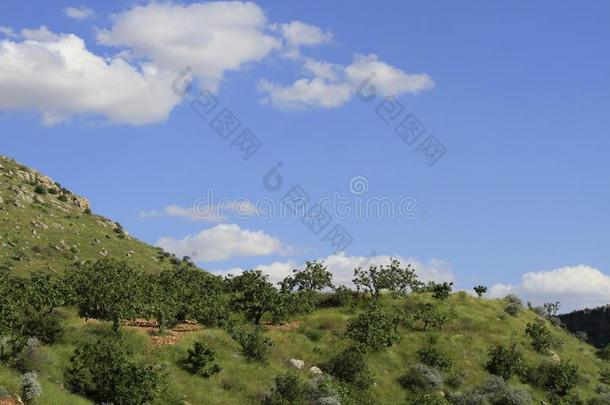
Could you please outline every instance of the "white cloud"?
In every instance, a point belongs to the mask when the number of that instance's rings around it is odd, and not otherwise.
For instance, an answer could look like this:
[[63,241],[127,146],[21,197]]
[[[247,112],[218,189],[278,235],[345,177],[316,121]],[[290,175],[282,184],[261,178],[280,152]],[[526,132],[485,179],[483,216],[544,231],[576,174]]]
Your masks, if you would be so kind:
[[279,30],[289,47],[311,46],[320,44],[331,41],[333,34],[329,31],[325,32],[317,26],[312,25],[299,21],[291,21],[293,22],[279,25]]
[[250,219],[260,211],[248,200],[243,198],[230,201],[223,202],[213,205],[209,204],[204,201],[199,202],[197,201],[190,207],[184,207],[174,204],[166,206],[160,210],[139,211],[138,216],[144,219],[166,216],[186,218],[193,221],[214,222],[221,222],[225,220],[228,214],[238,219]]
[[318,107],[329,108],[341,106],[349,100],[355,93],[360,84],[367,78],[372,78],[372,82],[378,94],[384,97],[406,94],[416,94],[434,86],[432,79],[426,74],[409,74],[378,59],[377,55],[372,54],[368,55],[355,55],[353,63],[347,66],[343,66],[309,59],[305,60],[304,69],[314,77],[299,79],[289,86],[284,86],[265,80],[259,81],[258,90],[268,94],[263,101],[284,109],[296,109],[310,107]]
[[198,3],[187,5],[153,2],[121,13],[113,17],[114,24],[110,30],[103,30],[98,33],[98,41],[103,44],[130,48],[134,56],[151,60],[162,70],[179,72],[189,65],[209,90],[216,90],[226,71],[240,69],[244,64],[259,61],[281,45],[278,39],[266,33],[268,23],[263,11],[255,3],[225,2]]
[[167,237],[159,239],[156,244],[168,251],[174,253],[178,256],[187,256],[196,261],[216,261],[227,260],[235,257],[258,256],[265,256],[275,254],[286,254],[291,249],[277,238],[260,231],[245,230],[234,224],[220,224],[212,228],[204,230],[195,235],[189,235],[182,239],[176,239]]
[[144,64],[138,69],[120,58],[102,58],[90,52],[82,39],[74,35],[54,34],[45,27],[35,30],[22,30],[23,41],[0,40],[0,109],[29,110],[33,109],[42,113],[44,124],[51,125],[76,115],[87,114],[100,115],[113,122],[136,125],[166,120],[171,110],[180,100],[171,90],[173,75],[161,72],[152,65]]
[[[447,263],[441,260],[436,259],[432,259],[425,263],[412,258],[407,258],[400,256],[378,255],[366,257],[367,256],[347,256],[345,253],[341,252],[322,259],[333,274],[333,284],[339,285],[353,286],[352,280],[354,273],[354,269],[361,267],[366,268],[370,265],[385,265],[389,264],[392,257],[395,258],[405,265],[410,263],[421,280],[426,281],[432,280],[437,281],[454,281],[454,276]],[[292,270],[296,268],[303,268],[303,263],[299,266],[293,259],[285,262],[275,262],[271,264],[255,266],[254,269],[262,270],[265,274],[269,275],[271,281],[275,283],[280,281],[292,273]],[[223,274],[240,274],[245,269],[237,268],[233,268],[228,270],[217,270],[216,273]]]
[[11,27],[4,26],[0,26],[0,34],[10,38],[17,38],[19,37]]
[[95,14],[93,10],[89,8],[84,6],[78,7],[68,7],[64,9],[64,12],[67,17],[79,20],[87,19],[91,17]]
[[521,284],[515,285],[495,284],[490,289],[490,297],[502,297],[510,293],[520,296],[536,305],[540,305],[545,302],[561,301],[563,310],[605,305],[610,303],[610,275],[604,274],[600,270],[584,265],[579,265],[559,268],[548,271],[533,272],[525,273],[522,277]]

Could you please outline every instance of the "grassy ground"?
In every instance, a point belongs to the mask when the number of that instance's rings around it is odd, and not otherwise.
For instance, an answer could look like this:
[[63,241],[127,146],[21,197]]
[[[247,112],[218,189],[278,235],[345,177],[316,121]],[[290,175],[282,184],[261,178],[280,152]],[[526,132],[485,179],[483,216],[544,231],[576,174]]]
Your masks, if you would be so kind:
[[[166,395],[158,404],[183,404],[183,400],[191,404],[259,404],[262,394],[270,387],[274,376],[290,369],[288,361],[291,357],[305,360],[306,366],[300,373],[307,379],[310,365],[320,365],[349,344],[343,336],[348,320],[358,314],[358,309],[320,309],[298,319],[299,325],[288,328],[269,328],[268,335],[272,338],[274,345],[265,363],[248,362],[241,354],[239,346],[225,331],[218,329],[203,329],[188,335],[176,346],[154,347],[150,344],[148,335],[140,330],[125,328],[125,342],[142,357],[167,366],[169,384]],[[400,342],[387,349],[368,355],[367,361],[375,376],[374,396],[380,404],[405,404],[405,392],[396,381],[410,366],[418,361],[416,351],[432,341],[453,359],[454,365],[451,372],[463,373],[463,387],[471,387],[484,381],[487,376],[484,366],[487,360],[487,347],[497,343],[516,343],[529,366],[535,366],[547,358],[533,350],[524,332],[527,323],[533,321],[538,315],[524,309],[515,317],[505,314],[503,301],[478,299],[462,294],[454,294],[440,306],[453,314],[452,319],[442,331],[424,331],[400,330]],[[44,393],[39,403],[54,405],[90,403],[71,394],[62,388],[63,370],[67,367],[70,355],[78,342],[91,341],[103,334],[110,333],[110,326],[104,323],[80,320],[73,309],[62,309],[66,330],[61,343],[43,349],[48,359],[40,365],[39,374],[42,380]],[[554,334],[564,343],[555,351],[560,358],[573,360],[580,366],[582,378],[577,391],[583,399],[593,397],[602,365],[593,348],[551,325]],[[204,339],[216,352],[223,371],[207,379],[191,375],[180,368],[179,363],[196,339]],[[385,305],[408,310],[418,303],[432,300],[429,296],[414,295],[400,298],[383,297]],[[17,393],[19,374],[0,365],[0,385]],[[537,401],[545,399],[545,393],[528,385],[523,385]],[[515,379],[512,384],[522,385]]]

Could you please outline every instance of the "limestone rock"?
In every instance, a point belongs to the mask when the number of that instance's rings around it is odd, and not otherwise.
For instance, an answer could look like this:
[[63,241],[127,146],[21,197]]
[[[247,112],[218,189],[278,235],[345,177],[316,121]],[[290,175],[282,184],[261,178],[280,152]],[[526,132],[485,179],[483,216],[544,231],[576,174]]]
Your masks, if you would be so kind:
[[304,368],[305,364],[306,363],[302,360],[298,359],[290,359],[289,362],[292,366],[300,370]]

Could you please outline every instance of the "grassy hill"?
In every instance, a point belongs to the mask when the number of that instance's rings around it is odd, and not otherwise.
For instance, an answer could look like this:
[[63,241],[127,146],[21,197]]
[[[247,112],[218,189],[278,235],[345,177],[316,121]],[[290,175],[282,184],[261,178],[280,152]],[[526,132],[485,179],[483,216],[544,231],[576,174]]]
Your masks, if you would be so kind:
[[[369,403],[388,404],[406,404],[407,393],[398,381],[412,366],[422,361],[417,351],[426,347],[435,347],[452,361],[452,367],[441,371],[444,381],[440,391],[447,398],[453,393],[466,391],[484,383],[491,376],[486,369],[490,347],[497,344],[514,345],[531,370],[544,362],[572,361],[579,366],[579,380],[574,393],[584,401],[599,397],[600,373],[610,365],[597,357],[595,348],[571,335],[531,310],[523,308],[513,316],[505,312],[505,301],[475,298],[460,291],[443,300],[434,299],[430,293],[407,294],[388,293],[379,298],[383,310],[412,319],[416,309],[429,302],[449,318],[442,328],[423,328],[421,322],[401,323],[397,330],[399,339],[389,347],[367,353],[365,359],[373,377]],[[346,333],[348,324],[364,312],[370,300],[362,296],[347,306],[329,308],[319,304],[312,312],[294,315],[286,324],[272,325],[269,312],[263,318],[263,328],[273,344],[264,362],[251,361],[244,357],[241,346],[225,328],[205,327],[188,322],[160,334],[146,320],[124,324],[121,335],[122,344],[132,350],[136,358],[163,367],[167,387],[155,404],[257,404],[272,386],[275,376],[293,370],[304,381],[311,381],[310,366],[319,366],[326,373],[326,363],[353,343]],[[134,268],[150,273],[175,267],[178,259],[127,235],[120,226],[105,218],[91,213],[87,202],[41,174],[0,156],[0,264],[9,267],[14,275],[27,276],[38,270],[62,275],[73,263],[110,257],[125,260]],[[58,341],[39,347],[30,359],[42,385],[42,394],[37,403],[47,405],[88,404],[93,402],[68,391],[65,373],[70,364],[70,358],[78,346],[114,334],[110,323],[80,318],[76,307],[62,307],[57,310],[64,330]],[[214,350],[222,371],[206,379],[184,371],[181,363],[194,343],[203,340]],[[534,349],[525,331],[528,323],[536,320],[544,322],[558,343],[551,354],[542,354]],[[0,363],[0,385],[14,398],[20,391],[20,373],[6,361]],[[549,399],[548,391],[534,384],[527,384],[513,376],[510,383],[527,391],[536,403]],[[306,367],[297,371],[290,363],[291,358],[303,360]],[[243,319],[231,316],[245,328],[252,328]],[[328,294],[319,294],[318,303],[328,298]]]
[[[308,368],[312,365],[320,365],[344,348],[349,343],[343,335],[348,322],[361,311],[357,308],[320,309],[295,320],[286,327],[266,327],[274,345],[265,363],[247,361],[241,354],[239,345],[223,330],[212,328],[186,333],[176,345],[156,346],[148,333],[140,328],[126,327],[124,339],[139,355],[155,362],[163,363],[167,367],[169,384],[166,396],[158,404],[259,404],[263,394],[272,384],[274,376],[292,369],[288,359],[295,358],[305,360],[306,367],[298,373],[305,379],[309,378]],[[406,392],[397,381],[412,365],[418,362],[417,350],[433,342],[450,356],[454,363],[451,370],[444,373],[445,377],[458,376],[461,382],[460,390],[480,384],[489,376],[484,367],[488,357],[487,348],[498,343],[515,344],[524,355],[527,364],[532,366],[551,358],[533,350],[524,332],[527,324],[540,316],[524,308],[517,316],[506,315],[503,301],[474,298],[465,294],[454,294],[440,306],[452,314],[452,319],[442,331],[416,331],[400,328],[400,341],[389,348],[368,354],[367,361],[374,374],[373,398],[380,404],[404,404]],[[61,342],[45,348],[39,372],[43,386],[43,395],[39,402],[45,404],[85,404],[91,402],[71,394],[63,388],[63,371],[67,366],[69,357],[77,343],[96,339],[99,335],[112,333],[108,324],[96,322],[85,322],[77,317],[73,308],[61,310],[67,329]],[[603,362],[597,358],[593,347],[549,324],[553,333],[562,343],[553,357],[572,360],[580,366],[581,380],[576,390],[580,397],[586,399],[595,397]],[[179,366],[179,360],[185,357],[187,349],[198,339],[204,339],[215,351],[223,371],[207,379],[191,375]],[[384,306],[408,310],[419,303],[434,301],[429,295],[413,295],[399,298],[384,297]],[[0,384],[12,392],[19,391],[19,373],[0,365]],[[513,384],[525,387],[537,402],[548,397],[544,391],[513,379]],[[457,390],[446,385],[446,392]]]
[[87,200],[74,194],[49,178],[8,158],[0,156],[0,264],[6,265],[19,274],[28,274],[35,270],[63,273],[68,266],[83,260],[93,260],[108,256],[126,260],[135,267],[147,271],[153,271],[171,267],[171,261],[176,259],[126,234],[118,224],[104,217],[90,213],[91,209]]

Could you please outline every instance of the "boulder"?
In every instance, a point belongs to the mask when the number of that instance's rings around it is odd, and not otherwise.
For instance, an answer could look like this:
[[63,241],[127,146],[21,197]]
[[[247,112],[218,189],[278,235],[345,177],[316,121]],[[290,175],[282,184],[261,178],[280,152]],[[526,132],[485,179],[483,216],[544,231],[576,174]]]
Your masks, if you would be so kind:
[[309,368],[310,375],[311,374],[315,376],[316,375],[322,375],[323,373],[323,371],[319,368],[317,366],[313,366]]
[[302,360],[298,359],[290,359],[289,362],[292,366],[300,370],[304,368],[305,364],[306,363]]

